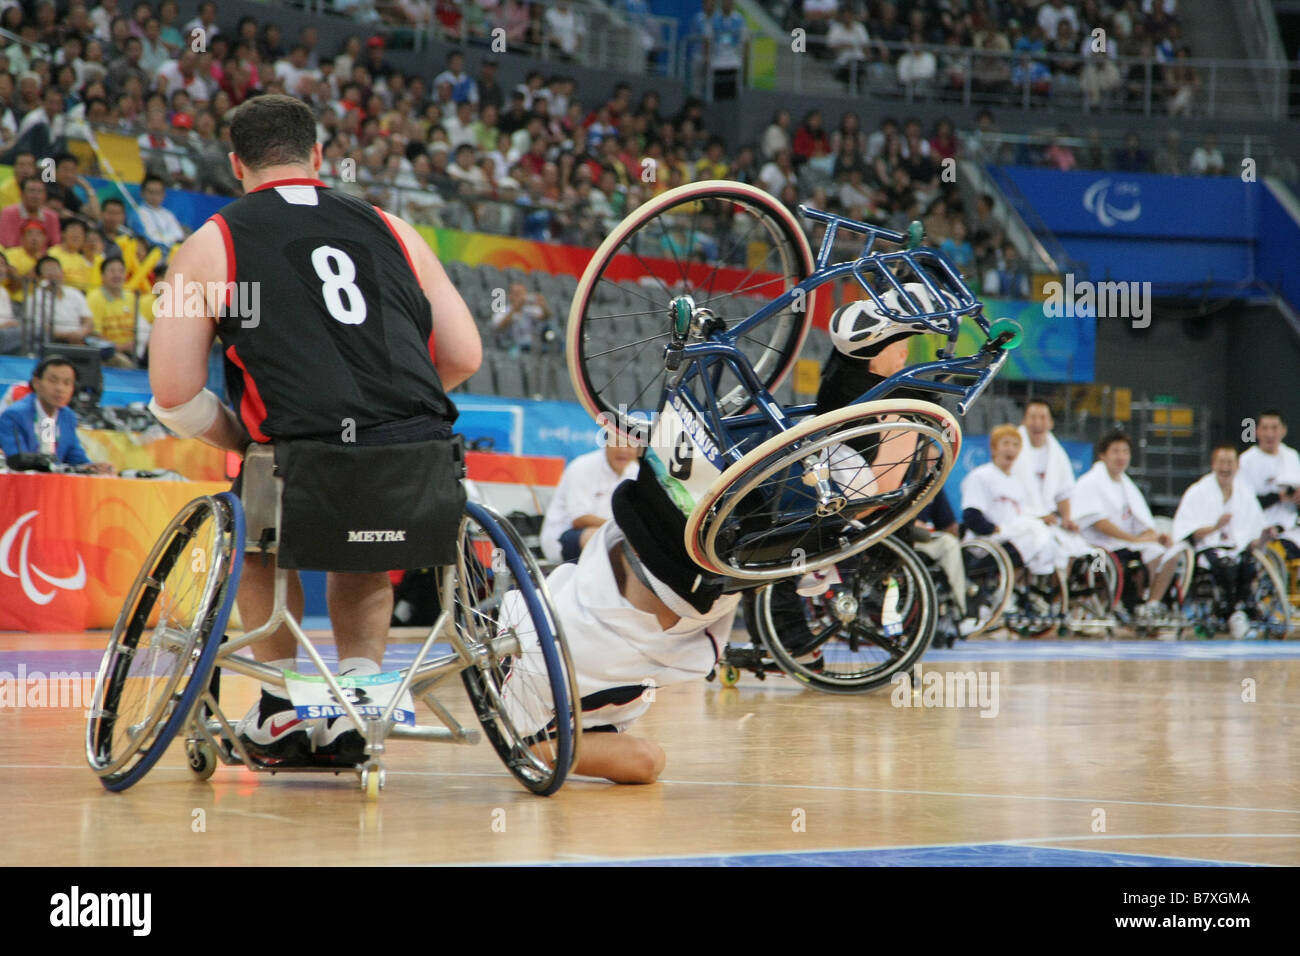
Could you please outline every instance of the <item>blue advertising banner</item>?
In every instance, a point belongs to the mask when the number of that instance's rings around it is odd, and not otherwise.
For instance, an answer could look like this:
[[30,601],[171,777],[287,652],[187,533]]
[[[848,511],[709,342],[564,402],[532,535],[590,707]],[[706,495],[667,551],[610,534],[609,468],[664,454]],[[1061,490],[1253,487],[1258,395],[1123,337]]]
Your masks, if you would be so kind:
[[1243,183],[1239,177],[1200,178],[1100,171],[1063,172],[1035,167],[1006,166],[992,169],[996,180],[1012,193],[1018,191],[1075,260],[1087,264],[1090,281],[1109,279],[1152,282],[1160,295],[1162,285],[1210,283],[1220,288],[1254,280],[1253,246],[1260,234],[1259,209],[1267,190],[1261,182]]

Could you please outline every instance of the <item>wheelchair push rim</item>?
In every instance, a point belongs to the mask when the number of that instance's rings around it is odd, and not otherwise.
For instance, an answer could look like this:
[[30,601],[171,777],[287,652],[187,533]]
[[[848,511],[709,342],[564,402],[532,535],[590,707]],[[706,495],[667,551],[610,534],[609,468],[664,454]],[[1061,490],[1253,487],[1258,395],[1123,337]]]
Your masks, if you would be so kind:
[[[763,442],[725,470],[706,491],[687,519],[684,544],[690,557],[704,569],[733,578],[770,581],[827,567],[871,547],[908,522],[935,496],[951,470],[960,448],[961,430],[954,417],[943,408],[929,402],[892,399],[851,405],[805,420]],[[909,489],[851,501],[841,493],[839,510],[822,512],[820,501],[814,501],[806,463],[826,453],[828,469],[837,449],[850,448],[852,442],[884,432],[911,432],[917,435],[916,449],[906,467],[910,470],[924,457],[930,460],[924,476],[904,480]],[[728,524],[750,497],[748,507],[785,509],[776,517],[786,525],[775,524],[739,540]],[[793,544],[782,544],[764,553],[759,550],[761,539],[771,539],[785,528],[791,530]],[[882,466],[879,453],[871,465],[873,473]],[[798,506],[790,508],[784,500],[792,494]],[[929,455],[921,456],[921,441],[928,443]],[[888,467],[904,467],[902,461]]]
[[[462,672],[462,680],[485,735],[511,774],[529,791],[548,796],[560,788],[578,758],[581,736],[576,673],[544,577],[514,526],[491,509],[470,502],[462,520],[455,592],[455,626],[468,646],[483,649],[477,663]],[[496,655],[490,641],[506,633],[534,642],[521,654]]]
[[[654,411],[669,380],[663,354],[672,334],[671,301],[686,294],[729,326],[754,315],[763,303],[776,299],[813,274],[815,260],[807,239],[794,216],[768,193],[743,183],[709,181],[676,187],[636,209],[601,244],[583,272],[571,306],[566,335],[566,351],[572,383],[580,403],[594,417],[634,439],[645,426],[629,413]],[[768,391],[776,389],[789,373],[806,337],[816,294],[811,292],[770,316],[735,341]],[[722,414],[742,413],[753,406],[753,397],[738,385],[718,397]],[[690,255],[697,240],[714,243],[717,255],[702,262]],[[748,259],[751,248],[766,241],[761,260]],[[702,220],[719,220],[715,234],[705,231]],[[682,231],[686,240],[685,255],[673,245]]]
[[[242,507],[231,493],[193,499],[177,514],[159,537],[134,582],[115,625],[96,680],[86,731],[86,760],[105,788],[116,792],[132,786],[152,768],[190,716],[208,681],[238,588],[243,562],[244,526]],[[123,698],[144,687],[144,704],[128,710]],[[116,739],[124,726],[127,739]]]
[[[972,638],[998,628],[1011,599],[1014,576],[1014,569],[1004,549],[991,539],[976,536],[961,543],[967,583],[966,610],[980,625],[966,636]],[[967,553],[983,550],[985,557],[975,556],[974,560],[982,562],[978,568],[973,570],[967,562]],[[979,583],[990,573],[996,575],[997,587],[987,589]],[[979,607],[986,607],[988,612],[987,618],[971,614]],[[987,591],[988,601],[980,601]]]

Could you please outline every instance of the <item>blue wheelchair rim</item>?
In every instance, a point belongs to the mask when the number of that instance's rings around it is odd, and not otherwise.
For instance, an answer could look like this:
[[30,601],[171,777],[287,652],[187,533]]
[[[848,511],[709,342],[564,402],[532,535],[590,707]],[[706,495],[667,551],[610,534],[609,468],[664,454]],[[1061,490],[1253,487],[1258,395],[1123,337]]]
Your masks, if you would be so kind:
[[[547,668],[551,691],[556,704],[573,714],[575,702],[571,700],[560,654],[555,642],[554,628],[561,627],[553,614],[548,613],[542,602],[542,591],[534,585],[527,563],[500,524],[506,520],[488,508],[470,501],[466,507],[467,514],[485,530],[496,547],[500,548],[536,628],[539,642]],[[561,721],[558,709],[555,718],[558,751],[553,779],[547,787],[532,792],[548,797],[558,790],[566,780],[574,754],[574,733],[568,721]],[[580,714],[574,717],[575,722],[581,719]]]
[[[204,645],[193,672],[175,708],[140,761],[129,771],[118,779],[100,777],[103,787],[111,792],[119,792],[129,788],[148,773],[170,746],[175,736],[191,716],[199,695],[207,688],[215,659],[220,647],[239,586],[244,559],[245,523],[241,501],[230,492],[223,492],[216,495],[193,499],[186,508],[200,501],[223,502],[231,508],[234,539],[230,568],[222,585],[224,591],[212,626],[204,637]],[[219,507],[213,506],[214,515],[219,514]]]

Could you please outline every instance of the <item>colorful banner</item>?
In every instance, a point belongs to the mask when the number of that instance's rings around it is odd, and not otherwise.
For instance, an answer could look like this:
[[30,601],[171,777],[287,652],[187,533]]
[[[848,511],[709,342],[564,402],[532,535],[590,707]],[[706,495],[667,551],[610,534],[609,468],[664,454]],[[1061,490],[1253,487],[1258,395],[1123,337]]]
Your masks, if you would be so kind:
[[135,578],[158,536],[183,505],[196,497],[228,490],[228,483],[146,481],[116,478],[43,474],[0,474],[0,630],[59,632],[112,627]]
[[[990,319],[1011,318],[1024,328],[1024,341],[1011,355],[998,377],[1002,380],[1091,383],[1095,378],[1096,318],[1090,315],[1070,317],[1050,318],[1045,315],[1043,302],[984,298],[984,315]],[[912,338],[909,356],[913,363],[934,360],[945,340],[936,335],[922,335]],[[973,355],[986,339],[973,321],[967,320],[963,324],[958,340],[957,356]]]

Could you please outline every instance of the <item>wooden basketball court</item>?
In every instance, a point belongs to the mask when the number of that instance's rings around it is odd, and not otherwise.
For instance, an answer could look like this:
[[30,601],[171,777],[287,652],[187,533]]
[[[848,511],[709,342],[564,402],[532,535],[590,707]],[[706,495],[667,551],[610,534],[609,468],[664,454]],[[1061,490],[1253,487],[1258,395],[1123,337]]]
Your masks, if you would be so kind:
[[[0,799],[12,828],[0,847],[0,865],[251,865],[625,862],[1031,864],[1185,863],[1300,864],[1300,643],[973,642],[952,652],[932,651],[922,671],[945,676],[944,692],[887,690],[863,697],[839,697],[802,689],[786,678],[744,678],[736,689],[705,682],[663,690],[639,731],[663,743],[669,760],[661,783],[635,788],[575,777],[553,798],[537,798],[516,785],[486,743],[468,747],[392,741],[387,785],[377,802],[368,803],[353,776],[263,775],[223,766],[208,783],[191,779],[179,741],[145,779],[121,795],[104,791],[84,760],[84,708],[13,705],[0,708]],[[0,681],[25,674],[97,670],[105,636],[0,634]],[[240,716],[257,693],[253,681],[230,675],[223,686],[223,707]],[[946,690],[972,671],[985,692],[959,707]],[[467,701],[448,696],[461,719],[469,720]]]

